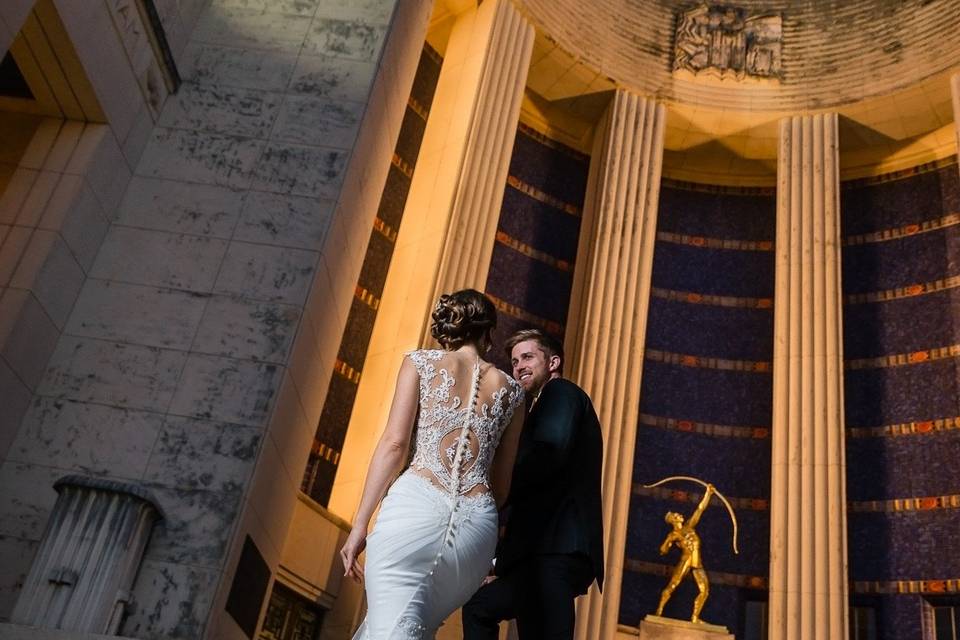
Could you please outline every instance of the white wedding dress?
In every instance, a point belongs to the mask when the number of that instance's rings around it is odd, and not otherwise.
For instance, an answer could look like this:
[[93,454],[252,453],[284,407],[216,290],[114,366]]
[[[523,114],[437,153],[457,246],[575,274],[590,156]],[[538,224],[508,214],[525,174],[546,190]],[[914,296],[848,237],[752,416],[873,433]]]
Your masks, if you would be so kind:
[[382,502],[378,518],[368,538],[365,569],[367,615],[353,640],[420,640],[432,638],[442,622],[473,595],[490,569],[497,539],[498,514],[489,486],[490,467],[500,439],[523,395],[520,386],[511,377],[489,364],[482,371],[479,362],[452,351],[424,350],[407,353],[419,375],[420,396],[413,461],[390,488]]

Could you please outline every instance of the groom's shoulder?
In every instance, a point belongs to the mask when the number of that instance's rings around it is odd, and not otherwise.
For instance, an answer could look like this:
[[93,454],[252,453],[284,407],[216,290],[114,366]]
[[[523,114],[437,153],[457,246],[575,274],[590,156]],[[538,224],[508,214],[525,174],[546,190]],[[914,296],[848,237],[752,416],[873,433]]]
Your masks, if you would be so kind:
[[544,388],[544,392],[548,390],[550,396],[577,398],[579,400],[585,400],[589,402],[589,396],[584,390],[575,383],[565,378],[560,377],[550,380]]

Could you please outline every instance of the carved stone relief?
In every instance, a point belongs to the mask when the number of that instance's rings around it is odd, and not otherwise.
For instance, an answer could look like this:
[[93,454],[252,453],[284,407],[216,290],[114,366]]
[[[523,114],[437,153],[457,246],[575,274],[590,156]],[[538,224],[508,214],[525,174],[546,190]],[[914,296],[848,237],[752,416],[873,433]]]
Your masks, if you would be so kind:
[[782,41],[782,18],[780,14],[762,14],[750,15],[743,9],[734,7],[703,4],[678,14],[675,41],[674,71],[687,71],[695,74],[706,72],[722,77],[733,76],[739,79],[749,76],[760,78],[780,78],[782,73],[781,61]]

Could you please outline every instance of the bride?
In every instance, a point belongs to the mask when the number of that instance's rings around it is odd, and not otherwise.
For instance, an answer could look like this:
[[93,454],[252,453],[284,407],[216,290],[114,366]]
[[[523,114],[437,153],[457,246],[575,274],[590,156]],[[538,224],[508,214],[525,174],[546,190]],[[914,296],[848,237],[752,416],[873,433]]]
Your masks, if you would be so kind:
[[[340,553],[348,576],[366,582],[367,614],[353,640],[419,640],[433,637],[441,623],[476,591],[489,570],[495,550],[498,524],[497,506],[506,499],[524,413],[516,410],[524,398],[518,382],[480,357],[490,347],[490,334],[496,323],[496,311],[489,298],[469,288],[440,298],[432,315],[431,333],[444,350],[419,350],[407,354],[402,363],[386,428],[373,454],[354,525]],[[367,530],[372,514],[382,499],[381,510],[368,539]],[[415,432],[415,445],[409,466],[397,477],[408,458],[411,438]],[[366,569],[358,563],[358,555],[367,547]]]

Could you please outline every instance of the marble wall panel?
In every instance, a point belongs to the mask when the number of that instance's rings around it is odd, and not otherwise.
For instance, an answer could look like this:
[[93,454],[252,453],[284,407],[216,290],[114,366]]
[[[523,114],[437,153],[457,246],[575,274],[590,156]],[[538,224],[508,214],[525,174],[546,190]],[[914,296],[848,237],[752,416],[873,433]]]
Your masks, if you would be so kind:
[[265,13],[277,13],[298,16],[313,16],[322,0],[213,0],[211,4],[212,8],[241,9]]
[[18,432],[22,417],[26,413],[33,395],[32,391],[6,362],[1,356],[0,359],[0,389],[4,402],[3,411],[0,411],[0,461],[5,459],[9,449]]
[[236,188],[248,187],[251,173],[263,146],[263,142],[251,139],[156,127],[137,167],[137,175],[226,186]]
[[332,18],[349,21],[354,20],[362,21],[369,24],[384,25],[389,24],[396,3],[390,0],[321,0],[318,6],[316,15],[319,17]]
[[373,63],[322,56],[301,55],[297,61],[290,84],[290,93],[311,95],[325,98],[355,102],[365,102],[370,92],[370,85],[377,67]]
[[122,197],[132,173],[112,127],[107,125],[88,123],[81,134],[64,172],[83,176],[99,200],[104,211],[108,216],[112,216]]
[[267,56],[260,51],[211,45],[200,43],[189,43],[184,54],[185,62],[180,69],[183,81],[229,87],[256,89],[267,91],[284,91],[289,84],[298,59],[296,54],[282,54],[274,52]]
[[50,360],[47,371],[37,391],[42,395],[87,402],[96,402],[115,406],[164,412],[170,402],[186,359],[186,353],[164,349],[68,336],[63,336]]
[[4,310],[0,318],[0,354],[22,382],[32,389],[36,388],[43,374],[47,362],[55,347],[60,331],[31,292],[27,290],[10,288],[5,290],[0,297],[0,309]]
[[99,201],[83,178],[71,175],[62,175],[38,224],[40,228],[58,232],[83,270],[89,272],[101,244],[107,232],[109,220],[102,208]]
[[220,573],[217,569],[151,560],[145,560],[138,573],[133,590],[137,597],[132,610],[121,626],[120,633],[125,636],[140,638],[144,640],[194,640],[201,637]]
[[230,238],[232,234],[245,199],[245,192],[220,186],[192,184],[169,180],[153,179],[135,176],[131,181],[118,212],[118,223],[128,226],[179,233],[210,236],[220,238]]
[[366,62],[376,62],[386,35],[386,28],[369,24],[363,21],[351,21],[322,18],[317,17],[311,25],[304,44],[304,52],[310,55],[319,55],[350,59]]
[[29,243],[34,230],[28,227],[14,226],[8,226],[5,240],[0,249],[0,286],[8,286],[19,263],[20,259]]
[[0,513],[5,514],[0,520],[0,535],[26,540],[39,541],[42,535],[50,512],[56,500],[57,494],[53,487],[57,479],[70,474],[68,470],[55,467],[8,461],[0,469],[0,485],[5,489],[0,494]]
[[299,306],[249,300],[233,296],[218,296],[209,301],[192,346],[193,351],[230,357],[281,363],[286,361],[300,318],[301,310]]
[[47,466],[53,461],[60,468],[76,473],[135,480],[141,477],[155,443],[159,437],[163,420],[161,414],[46,397],[36,397],[21,425],[20,431],[10,450],[8,459],[15,462]]
[[215,568],[221,567],[234,521],[238,514],[242,492],[238,490],[225,492],[172,488],[148,485],[150,492],[158,502],[164,513],[164,518],[155,525],[145,557],[149,560]]
[[348,155],[345,151],[318,147],[269,142],[255,167],[251,184],[253,189],[280,193],[329,199],[336,199],[341,185]]
[[248,242],[307,249],[314,249],[322,245],[333,214],[335,202],[328,200],[292,196],[263,192],[249,192],[241,214],[239,223],[234,234],[234,239]]
[[39,229],[34,231],[9,284],[13,287],[31,290],[49,317],[58,328],[62,328],[66,322],[84,278],[84,272],[59,234],[49,231]]
[[228,242],[219,239],[139,229],[114,225],[106,237],[90,275],[96,278],[125,281],[132,283],[183,289],[198,292],[209,292],[213,287],[218,269],[227,249]]
[[175,415],[223,421],[252,426],[263,426],[272,407],[275,394],[283,371],[278,365],[197,354],[190,354],[185,366],[168,412]]
[[233,294],[254,299],[302,305],[310,286],[316,265],[318,256],[316,252],[240,242],[232,242],[228,250],[215,285],[215,292]]
[[97,338],[127,343],[184,350],[189,349],[209,299],[208,295],[192,293],[180,290],[128,284],[120,282],[90,278],[86,281],[65,330],[70,335]]
[[214,5],[208,8],[200,18],[192,35],[192,41],[212,44],[286,53],[296,53],[303,43],[312,18],[308,16],[291,15],[279,13],[266,13],[255,10],[223,7]]
[[147,483],[176,489],[205,490],[223,494],[231,494],[242,490],[249,478],[262,436],[261,429],[228,423],[172,416],[167,416],[143,474],[143,480]]
[[298,95],[287,95],[284,100],[276,126],[272,134],[273,139],[296,143],[346,149],[352,148],[365,107],[363,103],[352,103],[343,101],[322,99]]
[[0,536],[0,620],[8,620],[10,616],[39,544],[39,542],[31,540],[24,540],[7,536]]
[[269,135],[283,100],[282,94],[260,90],[208,84],[184,83],[176,94],[167,101],[158,121],[161,126],[180,129],[189,129],[207,132],[258,138],[265,138]]

